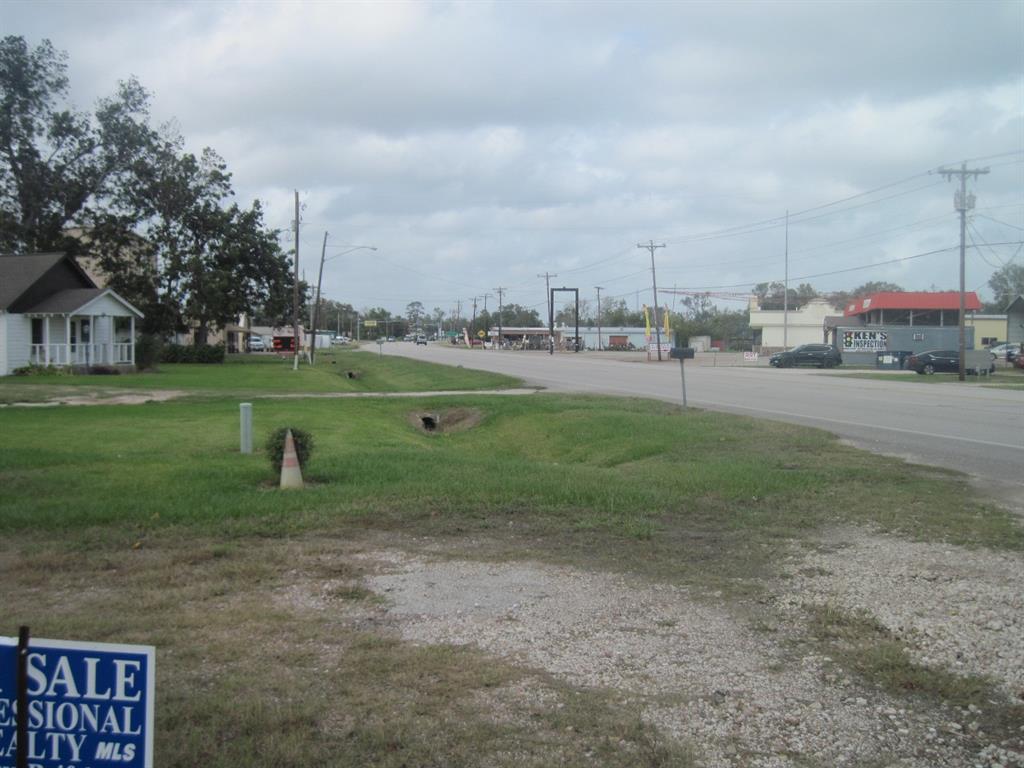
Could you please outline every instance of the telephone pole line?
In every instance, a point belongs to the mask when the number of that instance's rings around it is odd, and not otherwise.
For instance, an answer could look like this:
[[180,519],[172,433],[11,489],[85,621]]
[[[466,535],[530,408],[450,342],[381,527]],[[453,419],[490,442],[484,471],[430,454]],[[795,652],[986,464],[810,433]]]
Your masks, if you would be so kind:
[[497,341],[497,348],[500,350],[502,346],[503,336],[503,320],[502,316],[503,310],[503,295],[506,289],[502,287],[498,287],[491,290],[495,290],[499,300],[499,333]]
[[598,350],[600,352],[602,348],[601,327],[601,291],[604,289],[600,286],[595,286],[597,293],[597,314]]
[[968,195],[966,188],[966,178],[973,175],[976,180],[978,176],[990,173],[989,168],[977,169],[968,169],[964,161],[959,169],[939,168],[936,172],[944,176],[948,182],[955,176],[959,176],[960,188],[954,195],[955,209],[960,213],[960,251],[959,274],[959,364],[958,377],[960,381],[965,381],[965,255],[966,211],[975,207],[975,197],[973,193]]
[[652,280],[654,299],[654,317],[656,334],[657,352],[657,356],[659,363],[662,359],[661,352],[661,340],[657,291],[654,254],[656,249],[666,247],[665,244],[655,244],[652,239],[647,245],[641,244],[636,245],[638,248],[650,250],[651,260]]
[[477,304],[479,297],[472,297],[473,308],[473,312],[472,319],[470,327],[471,334],[475,336],[475,324],[476,318]]
[[783,347],[788,350],[788,254],[789,224],[789,212],[787,208],[785,222],[785,266],[784,289],[784,325],[783,329],[784,333],[784,342]]
[[293,308],[293,353],[293,370],[298,370],[299,352],[299,261],[300,235],[300,214],[299,193],[295,189],[294,196],[294,206],[295,210],[294,227],[295,238],[294,243],[295,258],[294,263]]

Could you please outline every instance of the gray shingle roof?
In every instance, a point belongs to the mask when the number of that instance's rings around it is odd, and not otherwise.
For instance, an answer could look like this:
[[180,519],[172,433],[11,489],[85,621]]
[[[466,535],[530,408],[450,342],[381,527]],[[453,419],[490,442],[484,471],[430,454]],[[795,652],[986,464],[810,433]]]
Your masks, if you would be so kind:
[[66,256],[62,253],[45,253],[26,255],[0,255],[0,309],[6,309],[45,274]]
[[80,308],[104,292],[101,288],[83,288],[81,289],[67,289],[53,294],[30,308],[24,310],[22,314],[69,314]]

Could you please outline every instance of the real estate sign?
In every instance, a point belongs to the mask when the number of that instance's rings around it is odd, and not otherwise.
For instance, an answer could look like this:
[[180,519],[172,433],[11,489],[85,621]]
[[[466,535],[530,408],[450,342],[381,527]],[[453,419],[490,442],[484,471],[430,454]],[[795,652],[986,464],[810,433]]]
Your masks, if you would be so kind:
[[875,330],[841,329],[841,352],[875,352],[888,350],[888,335],[886,331]]
[[[28,728],[27,751],[30,768],[96,768],[113,765],[129,768],[153,768],[153,754],[155,682],[155,648],[146,646],[31,639],[27,658]],[[18,638],[0,637],[0,768],[15,768],[17,755],[17,690]]]

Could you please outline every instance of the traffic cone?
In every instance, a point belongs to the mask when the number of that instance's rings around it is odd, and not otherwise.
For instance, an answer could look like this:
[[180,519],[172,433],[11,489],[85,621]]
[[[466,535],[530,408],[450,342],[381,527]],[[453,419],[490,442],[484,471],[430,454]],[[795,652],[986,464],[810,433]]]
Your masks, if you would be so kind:
[[280,488],[285,489],[301,489],[304,487],[303,480],[291,430],[287,431],[285,445],[281,467]]

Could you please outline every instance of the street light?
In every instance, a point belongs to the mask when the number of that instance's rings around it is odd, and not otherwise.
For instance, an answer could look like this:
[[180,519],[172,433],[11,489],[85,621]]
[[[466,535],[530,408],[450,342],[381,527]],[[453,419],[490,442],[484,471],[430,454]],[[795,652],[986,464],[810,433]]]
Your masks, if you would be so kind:
[[[376,246],[362,245],[348,246],[347,249],[335,254],[327,259],[326,254],[328,232],[325,231],[320,265],[319,270],[315,306],[312,321],[312,333],[310,349],[310,360],[312,365],[315,361],[316,336],[320,310],[321,291],[323,268],[325,261],[339,257],[361,249],[377,250]],[[345,246],[334,246],[337,247],[347,247]]]

